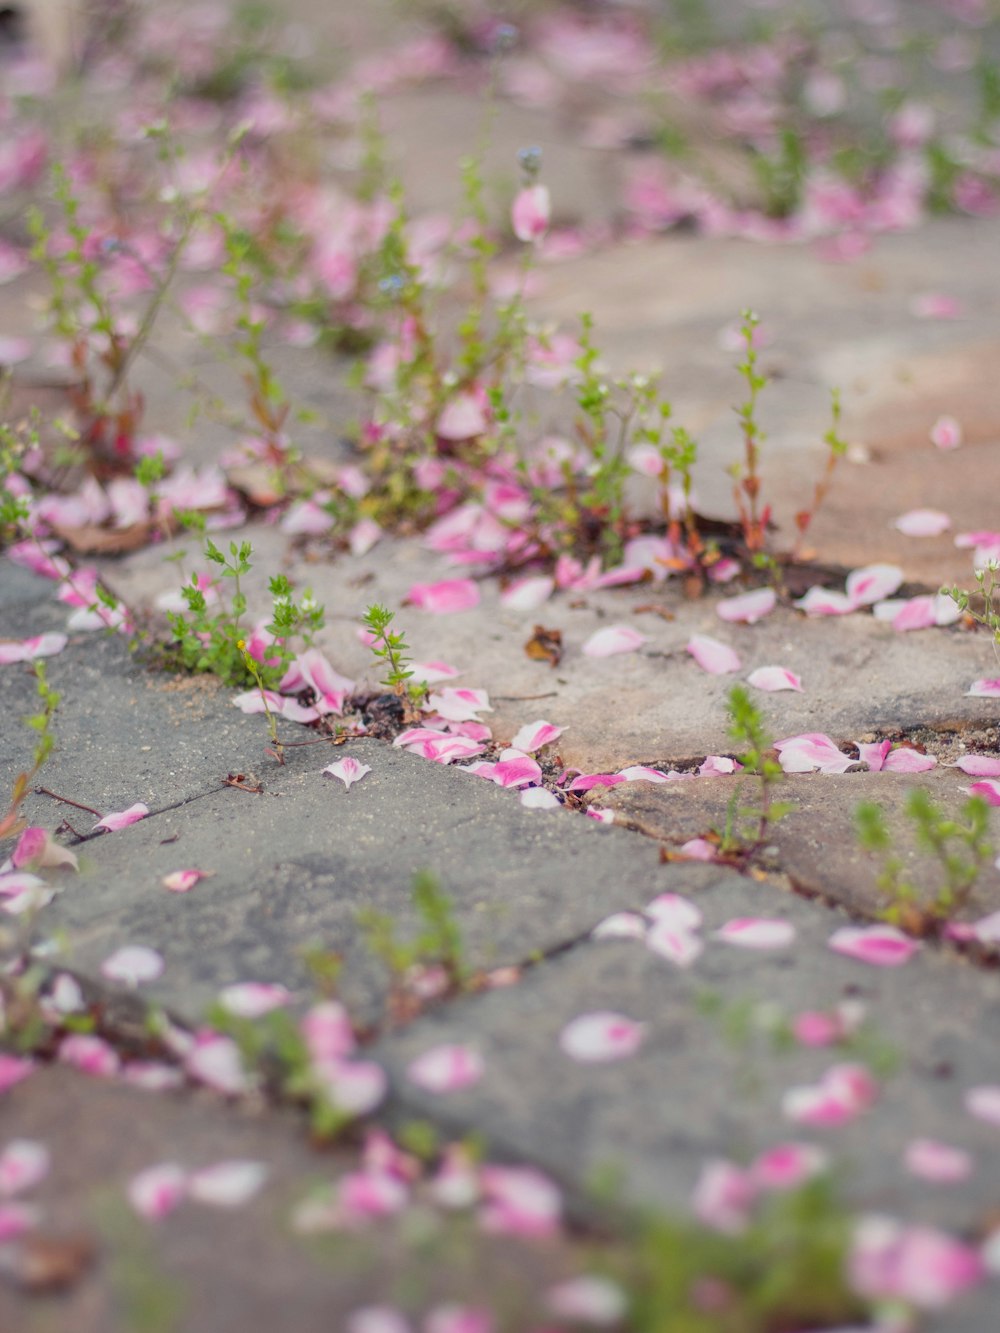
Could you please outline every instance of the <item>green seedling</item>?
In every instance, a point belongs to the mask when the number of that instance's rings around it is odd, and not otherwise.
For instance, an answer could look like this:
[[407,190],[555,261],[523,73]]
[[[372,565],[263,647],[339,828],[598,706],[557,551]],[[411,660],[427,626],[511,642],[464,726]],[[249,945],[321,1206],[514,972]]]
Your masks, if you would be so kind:
[[975,569],[976,593],[971,593],[956,586],[941,588],[941,593],[951,597],[962,613],[968,616],[991,634],[995,656],[1000,660],[1000,576],[1000,561],[991,558],[984,567]]
[[[728,692],[727,707],[730,718],[729,734],[741,751],[739,759],[746,774],[728,804],[725,828],[720,835],[719,850],[722,855],[735,857],[744,863],[749,862],[766,844],[772,828],[796,808],[795,803],[775,800],[775,793],[784,780],[784,771],[771,754],[772,740],[767,734],[761,714],[742,685],[736,685]],[[748,780],[756,787],[757,803],[747,803],[744,793]]]
[[365,628],[373,637],[369,647],[375,658],[386,667],[386,674],[379,683],[416,708],[422,703],[427,693],[426,685],[413,682],[408,646],[402,633],[391,629],[395,613],[376,603],[367,608],[362,622]]
[[40,705],[38,711],[24,719],[25,723],[36,735],[31,767],[15,776],[7,811],[0,819],[0,840],[14,836],[22,830],[24,822],[20,815],[20,808],[38,774],[48,759],[54,747],[53,721],[61,696],[47,682],[45,662],[36,660],[29,665],[36,679],[36,691]]

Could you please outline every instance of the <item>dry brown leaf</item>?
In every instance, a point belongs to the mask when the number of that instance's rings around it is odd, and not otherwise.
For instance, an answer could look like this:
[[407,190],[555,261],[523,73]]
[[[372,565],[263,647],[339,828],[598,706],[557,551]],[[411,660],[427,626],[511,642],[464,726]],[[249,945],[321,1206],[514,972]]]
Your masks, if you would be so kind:
[[33,1292],[45,1292],[65,1289],[79,1281],[96,1260],[97,1248],[92,1238],[84,1234],[61,1236],[46,1235],[39,1232],[31,1232],[0,1247],[0,1273],[19,1288]]
[[527,656],[533,660],[547,661],[553,668],[559,665],[563,653],[562,634],[559,629],[549,629],[540,625],[535,625],[532,637],[523,645]]
[[77,526],[53,525],[54,532],[78,554],[96,554],[110,555],[128,553],[148,544],[152,525],[144,522],[130,525],[123,528],[109,528],[94,524]]

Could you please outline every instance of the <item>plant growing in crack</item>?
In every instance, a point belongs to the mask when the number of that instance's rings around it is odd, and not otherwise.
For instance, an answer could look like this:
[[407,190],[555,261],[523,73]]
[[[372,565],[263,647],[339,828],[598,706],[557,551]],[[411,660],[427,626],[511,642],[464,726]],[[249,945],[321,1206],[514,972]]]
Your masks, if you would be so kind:
[[[738,756],[746,775],[729,801],[724,829],[718,833],[720,855],[732,857],[745,864],[752,860],[766,844],[772,828],[796,808],[795,802],[775,800],[776,789],[784,782],[784,773],[779,762],[771,755],[772,741],[767,733],[762,716],[743,685],[734,685],[726,698],[730,720],[729,735],[743,751]],[[746,803],[744,792],[748,780],[754,783],[757,793],[756,804]]]
[[370,636],[369,647],[375,658],[386,667],[386,675],[380,683],[414,708],[419,707],[427,693],[426,684],[412,682],[413,671],[410,666],[409,650],[404,634],[391,628],[395,613],[375,602],[367,608],[362,621],[363,626]]
[[981,796],[972,796],[963,804],[957,818],[952,818],[935,803],[925,788],[917,787],[908,794],[904,808],[920,848],[936,861],[944,882],[928,901],[909,876],[905,859],[897,849],[882,806],[872,801],[863,801],[855,808],[855,822],[859,846],[882,862],[875,882],[890,901],[881,913],[883,918],[919,936],[934,932],[968,903],[980,875],[996,853],[989,832],[989,805]]
[[992,645],[996,658],[1000,663],[1000,575],[1000,560],[991,557],[982,567],[975,570],[976,591],[972,593],[956,586],[940,588],[941,594],[949,596],[956,604],[961,612],[988,631],[992,638]]
[[52,727],[54,718],[61,696],[48,683],[44,661],[34,661],[30,665],[36,679],[36,691],[40,706],[38,712],[27,717],[24,722],[37,735],[30,769],[17,774],[13,782],[10,800],[6,813],[0,816],[0,840],[15,836],[25,826],[20,814],[20,808],[34,780],[51,754],[55,744]]

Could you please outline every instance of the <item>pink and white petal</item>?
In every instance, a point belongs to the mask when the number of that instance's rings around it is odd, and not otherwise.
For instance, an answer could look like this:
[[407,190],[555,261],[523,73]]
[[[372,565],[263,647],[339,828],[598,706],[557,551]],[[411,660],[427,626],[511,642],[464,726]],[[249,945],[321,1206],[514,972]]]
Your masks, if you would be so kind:
[[581,1015],[570,1022],[563,1030],[559,1039],[560,1047],[567,1056],[581,1063],[601,1063],[614,1061],[634,1055],[641,1045],[644,1035],[644,1026],[618,1013],[601,1011]]
[[[889,617],[893,629],[897,632],[908,632],[932,627],[936,624],[934,604],[935,598],[931,595],[926,594],[903,600]],[[895,605],[895,602],[880,603],[875,609],[877,614],[882,606]]]
[[555,587],[555,580],[549,576],[529,576],[512,582],[500,595],[500,603],[506,609],[518,611],[534,611],[549,599]]
[[590,938],[594,940],[625,939],[644,939],[648,928],[645,919],[637,913],[627,912],[615,913],[598,923],[591,932]]
[[976,697],[1000,698],[1000,678],[983,678],[972,683],[966,694]]
[[[555,725],[544,720],[540,720],[521,727],[511,741],[511,747],[529,753],[533,753],[556,740],[566,729]],[[998,772],[1000,772],[1000,764],[998,764]]]
[[614,824],[616,817],[614,811],[606,808],[590,806],[585,811],[585,816],[603,824]]
[[619,774],[580,774],[572,780],[568,789],[570,792],[589,791],[598,786],[613,787],[628,780]]
[[520,794],[520,802],[522,806],[531,809],[544,809],[548,810],[561,808],[561,804],[556,796],[550,791],[541,787],[523,789]]
[[758,588],[747,593],[720,601],[716,608],[717,614],[723,621],[753,624],[772,612],[778,600],[774,588]]
[[830,738],[822,733],[807,733],[775,742],[782,771],[794,773],[817,771],[830,774],[846,772],[856,761],[839,751]]
[[494,711],[490,705],[487,691],[465,687],[446,687],[429,695],[428,704],[439,716],[450,722],[475,721],[479,712]]
[[199,1034],[195,1044],[185,1058],[185,1068],[189,1077],[227,1095],[235,1095],[245,1092],[250,1086],[250,1080],[244,1067],[239,1048],[232,1039],[213,1033]]
[[120,1059],[112,1046],[102,1039],[91,1034],[75,1033],[64,1037],[59,1046],[58,1057],[59,1061],[73,1066],[92,1076],[99,1077],[111,1077],[118,1073],[120,1066]]
[[119,948],[101,964],[101,973],[105,978],[132,986],[155,980],[162,975],[165,965],[163,957],[159,952],[146,946],[133,945]]
[[716,846],[704,838],[694,838],[687,841],[678,848],[679,854],[688,859],[706,862],[712,862],[716,859],[718,850]]
[[1000,808],[1000,779],[985,778],[967,787],[968,794],[983,798],[989,805]]
[[124,1066],[121,1075],[122,1081],[130,1085],[152,1092],[172,1091],[182,1087],[185,1081],[183,1072],[176,1066],[154,1061],[134,1061]]
[[760,1190],[779,1191],[796,1188],[812,1177],[826,1170],[829,1164],[829,1155],[817,1145],[797,1143],[782,1143],[759,1155],[749,1168],[751,1179]]
[[656,922],[662,922],[676,929],[687,930],[695,930],[699,928],[703,919],[700,909],[688,898],[680,894],[662,893],[646,904],[645,913]]
[[16,1056],[0,1051],[0,1095],[26,1078],[36,1069],[36,1063],[32,1058]]
[[869,605],[892,596],[903,582],[903,571],[898,567],[890,564],[879,563],[853,570],[846,578],[846,592],[853,608]]
[[894,520],[893,526],[904,535],[916,537],[939,536],[950,528],[951,524],[950,516],[943,512],[930,509],[915,509],[907,512]]
[[348,791],[354,783],[359,781],[368,773],[372,771],[370,766],[363,763],[351,756],[345,757],[327,766],[322,770],[323,774],[339,779]]
[[252,715],[263,713],[269,708],[273,712],[283,713],[284,700],[281,695],[273,691],[254,689],[239,694],[233,698],[232,703],[245,714]]
[[811,616],[834,615],[844,615],[854,610],[855,606],[851,598],[841,591],[814,586],[809,589],[804,596],[794,603],[796,607]]
[[56,632],[49,632],[41,635],[25,639],[22,645],[24,652],[24,660],[32,660],[56,655],[64,650],[68,642],[67,634]]
[[148,1167],[132,1177],[127,1186],[127,1197],[134,1210],[142,1217],[151,1221],[159,1220],[174,1210],[184,1198],[187,1190],[187,1174],[179,1164],[167,1162]]
[[973,1160],[970,1154],[964,1150],[935,1140],[917,1138],[908,1143],[904,1157],[905,1168],[914,1176],[936,1183],[955,1183],[967,1179],[972,1171]]
[[859,762],[866,764],[870,772],[881,772],[885,766],[885,762],[892,748],[892,742],[888,740],[882,742],[870,743],[856,742],[859,752]]
[[934,423],[930,431],[930,440],[939,450],[950,451],[961,446],[963,439],[963,429],[957,419],[949,415],[942,415]]
[[755,670],[748,676],[747,681],[753,687],[770,692],[774,692],[786,690],[802,691],[801,679],[796,674],[785,668],[778,666],[765,666]]
[[966,755],[957,760],[954,766],[971,776],[980,777],[1000,777],[1000,757],[984,755]]
[[248,1160],[235,1159],[220,1162],[195,1172],[188,1178],[187,1187],[188,1196],[199,1202],[217,1207],[232,1208],[243,1206],[260,1191],[268,1175],[268,1167],[264,1163]]
[[484,1063],[480,1053],[473,1048],[462,1044],[445,1044],[430,1049],[410,1063],[407,1069],[407,1078],[426,1091],[440,1094],[459,1090],[472,1086],[481,1079],[484,1071]]
[[162,878],[161,884],[171,892],[183,893],[190,891],[201,879],[211,877],[215,872],[207,872],[192,868],[172,872]]
[[1000,1127],[1000,1086],[992,1085],[985,1085],[969,1089],[965,1096],[965,1107],[969,1114],[982,1121]]
[[723,756],[709,755],[698,768],[698,776],[706,777],[731,775],[742,769],[742,765],[732,758]]
[[916,773],[928,771],[936,766],[937,761],[934,756],[922,754],[916,750],[906,746],[899,746],[891,750],[886,758],[883,771]]
[[796,931],[794,925],[787,920],[747,917],[733,919],[714,932],[715,937],[727,943],[747,948],[764,949],[788,947],[794,942]]
[[0,1205],[0,1243],[11,1240],[37,1228],[41,1219],[40,1209],[23,1203],[14,1202]]
[[50,1164],[50,1153],[45,1145],[35,1140],[15,1139],[7,1143],[0,1155],[0,1195],[10,1197],[29,1189],[40,1182],[47,1175]]
[[602,628],[590,636],[583,645],[582,651],[584,655],[593,658],[602,658],[635,651],[647,642],[646,636],[628,626],[616,625]]
[[549,1289],[545,1298],[547,1307],[556,1317],[576,1323],[600,1327],[619,1325],[628,1311],[628,1299],[620,1286],[606,1277],[595,1275],[585,1275],[564,1281]]
[[357,1116],[367,1114],[383,1101],[388,1089],[388,1079],[384,1069],[373,1061],[344,1060],[331,1064],[316,1066],[315,1072],[321,1078],[324,1091],[333,1106],[346,1114]]
[[541,781],[542,775],[541,766],[533,759],[527,755],[495,763],[492,781],[503,788],[520,787]]
[[429,1311],[423,1323],[423,1333],[496,1333],[496,1324],[490,1311],[485,1308],[448,1303],[436,1307]]
[[437,660],[424,663],[412,663],[410,667],[412,682],[420,684],[434,684],[444,680],[454,679],[461,674],[457,668],[449,664]]
[[875,925],[862,927],[843,927],[834,932],[828,941],[828,947],[843,955],[874,966],[893,967],[904,965],[921,946],[918,942],[890,925]]
[[356,1040],[352,1024],[345,1006],[337,1001],[327,1000],[314,1005],[300,1020],[299,1029],[306,1044],[310,1058],[315,1063],[328,1063],[337,1061],[352,1054],[356,1047]]
[[[968,938],[973,938],[985,944],[1000,944],[1000,909],[980,919],[968,926],[964,923],[951,923],[961,927],[963,932],[968,931]],[[962,933],[957,936],[953,933],[950,938],[962,938]]]
[[695,1214],[704,1225],[722,1234],[738,1235],[747,1229],[757,1191],[749,1172],[741,1169],[725,1159],[710,1159],[704,1163],[691,1197],[691,1205]]
[[456,580],[445,580],[430,584],[413,584],[405,598],[408,603],[432,614],[451,614],[466,611],[478,605],[480,600],[480,592],[477,584],[468,578]]
[[235,983],[225,987],[219,994],[219,1002],[226,1011],[236,1016],[253,1019],[279,1008],[287,1006],[293,998],[291,992],[281,984],[269,983],[248,982],[246,983]]
[[669,776],[660,770],[641,765],[627,767],[621,770],[618,776],[628,781],[647,781],[653,783],[662,783],[670,781]]
[[484,1230],[494,1233],[512,1234],[530,1238],[554,1235],[557,1230],[562,1211],[562,1196],[557,1186],[547,1177],[533,1168],[488,1165],[481,1168],[479,1182],[486,1204],[480,1215],[480,1222]]
[[117,831],[129,826],[149,815],[149,809],[144,803],[138,802],[121,812],[117,812],[106,815],[94,825],[92,832],[100,830]]
[[689,967],[697,960],[704,948],[703,942],[693,930],[674,924],[668,920],[654,920],[646,936],[647,947],[655,953],[680,967]]
[[737,653],[729,646],[709,636],[698,634],[693,634],[687,644],[686,650],[703,670],[711,674],[725,674],[739,671],[742,664]]

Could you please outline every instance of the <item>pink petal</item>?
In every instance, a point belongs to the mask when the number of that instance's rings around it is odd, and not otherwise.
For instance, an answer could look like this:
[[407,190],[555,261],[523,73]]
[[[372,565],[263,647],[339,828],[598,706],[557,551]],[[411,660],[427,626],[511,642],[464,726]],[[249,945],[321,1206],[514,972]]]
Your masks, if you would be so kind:
[[852,599],[840,591],[815,586],[793,604],[810,616],[829,615],[841,615],[849,613],[855,609]]
[[480,1183],[486,1203],[480,1217],[482,1228],[488,1232],[517,1235],[525,1237],[542,1237],[554,1234],[557,1229],[562,1209],[561,1193],[553,1182],[540,1172],[527,1167],[505,1167],[490,1165],[481,1168]]
[[628,780],[619,774],[582,774],[573,779],[568,789],[570,792],[588,791],[598,786],[612,787]]
[[791,1088],[782,1097],[782,1112],[789,1118],[798,1122],[818,1126],[835,1126],[846,1123],[855,1118],[874,1103],[878,1090],[877,1085],[862,1065],[841,1065],[829,1069],[818,1084]]
[[636,913],[620,912],[611,915],[600,922],[591,932],[590,938],[594,940],[617,939],[641,939],[645,937],[647,927],[644,918]]
[[38,1210],[25,1204],[18,1203],[0,1204],[0,1241],[7,1241],[36,1228],[40,1219]]
[[251,982],[230,984],[219,993],[219,1002],[229,1013],[246,1018],[256,1018],[273,1010],[288,1005],[291,1001],[292,995],[283,985]]
[[907,1226],[889,1217],[869,1216],[861,1219],[856,1227],[848,1263],[851,1286],[864,1297],[901,1303],[926,1310],[943,1309],[965,1290],[980,1283],[987,1276],[983,1260],[975,1249],[935,1229],[921,1225]]
[[704,1164],[692,1195],[691,1202],[694,1213],[703,1224],[723,1234],[738,1235],[748,1226],[757,1191],[749,1173],[722,1159],[711,1159]]
[[661,783],[670,781],[668,775],[657,769],[640,765],[638,766],[631,766],[620,771],[618,776],[628,781],[648,781],[654,783]]
[[867,743],[857,742],[859,753],[859,762],[865,763],[871,772],[880,772],[884,768],[886,759],[892,747],[892,742],[888,740],[878,743]]
[[789,946],[794,940],[796,933],[794,925],[790,922],[778,919],[748,918],[733,919],[714,932],[715,937],[725,942],[747,948],[764,949]]
[[149,814],[149,809],[145,804],[138,802],[122,812],[114,813],[105,816],[94,826],[92,831],[102,830],[117,831],[137,822]]
[[184,1073],[175,1066],[153,1061],[133,1061],[125,1066],[121,1075],[123,1082],[142,1089],[156,1092],[174,1090],[184,1085]]
[[644,1026],[616,1013],[602,1011],[582,1015],[573,1020],[564,1028],[559,1040],[562,1051],[573,1059],[585,1063],[608,1062],[631,1056],[640,1048],[644,1034]]
[[754,624],[772,611],[776,604],[777,598],[774,588],[759,588],[747,593],[720,601],[716,608],[717,615],[725,621]]
[[695,838],[687,841],[678,848],[679,853],[688,859],[706,862],[711,862],[715,860],[717,855],[717,848],[710,842],[701,838]]
[[708,755],[698,769],[698,775],[703,777],[731,775],[742,769],[742,765],[731,758],[722,756]]
[[647,947],[662,957],[680,967],[688,967],[697,959],[705,946],[692,929],[676,924],[666,918],[653,921],[646,936]]
[[136,986],[144,982],[156,980],[164,971],[164,959],[157,951],[145,946],[126,946],[117,950],[101,964],[101,974],[110,980],[119,981],[131,986]]
[[747,678],[749,684],[754,687],[769,692],[788,690],[801,691],[802,687],[800,678],[788,669],[776,666],[756,668]]
[[437,1307],[428,1312],[423,1325],[423,1333],[496,1333],[496,1327],[491,1313],[486,1309],[449,1303]]
[[964,923],[953,923],[954,926],[959,926],[961,933],[956,935],[953,931],[950,938],[963,938],[964,932],[968,931],[968,938],[976,939],[985,944],[995,944],[1000,943],[1000,911],[996,911],[980,919],[968,926]]
[[387,1306],[371,1306],[357,1309],[348,1315],[344,1328],[344,1333],[412,1333],[412,1326],[399,1309]]
[[967,691],[968,695],[979,697],[1000,698],[1000,678],[984,678],[974,682]]
[[360,558],[368,553],[381,538],[383,530],[375,520],[364,516],[351,528],[348,538],[349,549],[355,558]]
[[463,1089],[477,1083],[485,1070],[481,1055],[475,1050],[467,1046],[455,1044],[437,1046],[425,1052],[408,1066],[407,1075],[410,1080],[426,1091],[437,1093],[444,1093]]
[[709,636],[693,634],[686,646],[686,651],[691,654],[702,669],[711,674],[724,674],[738,671],[742,665],[740,659],[733,649]]
[[963,434],[961,425],[954,417],[947,415],[942,415],[935,422],[930,431],[930,440],[938,449],[949,451],[957,448],[962,444]]
[[565,1281],[549,1289],[546,1295],[546,1306],[556,1317],[595,1326],[618,1325],[627,1313],[628,1301],[621,1287],[607,1278],[594,1275],[586,1275]]
[[29,827],[23,831],[11,856],[11,862],[16,869],[31,864],[40,868],[67,865],[78,871],[78,861],[75,853],[57,843],[47,830],[37,827]]
[[7,641],[0,644],[0,665],[10,664],[52,656],[62,651],[69,641],[65,634],[51,632],[21,641]]
[[438,417],[435,428],[438,436],[445,440],[458,441],[472,439],[483,434],[487,429],[489,424],[482,400],[477,394],[469,392],[461,392],[456,394],[448,401]]
[[339,779],[348,791],[355,782],[359,781],[368,773],[372,771],[370,766],[361,762],[351,756],[347,756],[327,766],[321,771],[326,775]]
[[838,750],[829,737],[819,733],[807,733],[775,742],[783,771],[791,773],[810,772],[816,770],[830,774],[845,772],[856,762]]
[[552,792],[540,787],[536,787],[522,790],[520,794],[520,802],[522,806],[531,809],[552,809],[561,808],[561,804],[556,796]]
[[904,535],[917,537],[942,535],[951,525],[950,517],[943,512],[929,509],[916,509],[899,516],[894,522],[893,526]]
[[960,769],[968,775],[980,777],[1000,777],[1000,758],[984,755],[966,755],[959,759],[954,766]]
[[322,1079],[324,1093],[335,1108],[349,1115],[358,1116],[368,1113],[382,1102],[388,1089],[388,1080],[383,1068],[372,1061],[344,1060],[335,1063],[317,1066],[315,1072]]
[[268,1169],[264,1163],[246,1160],[231,1160],[221,1162],[192,1174],[188,1181],[188,1193],[191,1198],[212,1206],[230,1208],[242,1206],[258,1193],[267,1177]]
[[31,1188],[42,1180],[48,1173],[50,1162],[50,1153],[45,1145],[34,1140],[16,1139],[10,1141],[0,1154],[0,1196],[9,1197]]
[[330,1000],[321,1002],[313,1006],[300,1020],[299,1027],[313,1063],[327,1063],[339,1060],[353,1053],[356,1043],[353,1027],[346,1009],[340,1002]]
[[410,667],[411,675],[410,679],[415,683],[430,684],[436,683],[442,680],[456,678],[460,673],[457,668],[446,663],[437,661],[423,663],[412,663]]
[[899,966],[907,962],[920,947],[919,943],[888,924],[862,927],[843,927],[834,932],[827,945],[836,952],[868,964],[885,967]]
[[163,1163],[148,1168],[136,1174],[130,1181],[127,1188],[129,1202],[138,1214],[148,1220],[158,1220],[174,1210],[186,1195],[187,1175],[181,1166],[175,1163]]
[[1000,807],[1000,780],[987,778],[973,784],[967,789],[970,794],[984,798],[990,806]]
[[593,633],[583,645],[582,652],[588,657],[601,658],[635,651],[647,642],[646,636],[628,626],[617,625],[606,627]]
[[907,1171],[918,1177],[936,1183],[952,1183],[967,1179],[972,1171],[972,1156],[963,1150],[934,1140],[924,1139],[914,1139],[907,1146],[904,1160]]
[[542,777],[542,771],[538,763],[527,755],[499,761],[495,764],[492,779],[497,785],[505,788],[522,786],[540,781]]
[[548,230],[551,213],[551,204],[549,191],[546,186],[537,184],[521,189],[515,198],[512,208],[512,226],[516,237],[523,242],[532,242],[540,239]]
[[965,1096],[965,1106],[967,1111],[976,1118],[996,1126],[1000,1126],[1000,1086],[981,1086],[970,1089]]
[[678,894],[663,893],[651,900],[645,908],[646,914],[656,922],[662,922],[676,929],[695,930],[701,925],[703,917],[700,909],[688,898]]
[[199,1036],[197,1043],[185,1058],[185,1069],[191,1078],[225,1094],[234,1095],[248,1090],[249,1082],[238,1046],[232,1039],[215,1034]]
[[750,1177],[759,1189],[775,1191],[795,1188],[827,1168],[829,1161],[828,1154],[822,1149],[812,1144],[784,1143],[771,1148],[757,1157],[750,1167]]
[[477,584],[467,579],[441,581],[433,584],[413,584],[405,598],[408,603],[433,614],[448,614],[468,610],[478,605],[480,600],[480,593]]
[[852,571],[848,576],[846,582],[846,591],[853,608],[865,606],[892,596],[903,582],[903,571],[895,566],[887,564],[874,564]]
[[30,1058],[11,1055],[0,1050],[0,1095],[30,1075],[35,1067],[35,1062]]
[[533,611],[543,604],[551,595],[555,586],[555,580],[549,576],[530,576],[512,582],[500,595],[500,604],[509,610]]
[[446,687],[440,691],[430,694],[427,705],[448,721],[462,722],[476,719],[477,714],[483,711],[493,711],[489,703],[488,693],[484,690],[464,687]]
[[173,892],[182,893],[188,892],[203,878],[210,877],[213,872],[206,872],[195,869],[185,869],[169,873],[161,881],[164,887]]
[[120,1065],[119,1057],[113,1048],[104,1040],[91,1034],[77,1033],[63,1038],[58,1051],[58,1059],[62,1062],[73,1066],[90,1075],[98,1077],[111,1077],[118,1072]]
[[917,751],[907,746],[899,746],[891,751],[886,758],[884,765],[884,771],[914,773],[927,771],[936,766],[937,761],[934,756],[921,754]]
[[[555,741],[566,729],[542,720],[522,726],[511,741],[511,747],[528,753],[532,753]],[[1000,762],[998,762],[998,772],[1000,772]]]

